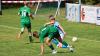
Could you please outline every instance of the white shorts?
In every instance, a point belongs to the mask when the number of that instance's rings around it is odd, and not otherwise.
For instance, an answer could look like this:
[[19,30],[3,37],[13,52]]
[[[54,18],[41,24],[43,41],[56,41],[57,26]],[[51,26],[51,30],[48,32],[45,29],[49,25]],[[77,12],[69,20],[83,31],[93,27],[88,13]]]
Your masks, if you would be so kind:
[[59,33],[62,40],[63,40],[64,36],[64,33],[60,33],[62,32]]

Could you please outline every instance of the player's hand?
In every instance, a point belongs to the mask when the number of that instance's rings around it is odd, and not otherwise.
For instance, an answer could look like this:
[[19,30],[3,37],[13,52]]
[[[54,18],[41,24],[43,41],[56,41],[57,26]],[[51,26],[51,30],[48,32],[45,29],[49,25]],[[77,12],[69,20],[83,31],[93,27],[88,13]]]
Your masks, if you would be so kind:
[[62,43],[59,42],[58,47],[61,48],[62,47]]
[[30,14],[30,18],[33,19],[34,19],[34,15],[32,14]]
[[66,32],[64,32],[64,35],[66,35]]
[[34,15],[32,15],[31,17],[32,21],[34,19]]

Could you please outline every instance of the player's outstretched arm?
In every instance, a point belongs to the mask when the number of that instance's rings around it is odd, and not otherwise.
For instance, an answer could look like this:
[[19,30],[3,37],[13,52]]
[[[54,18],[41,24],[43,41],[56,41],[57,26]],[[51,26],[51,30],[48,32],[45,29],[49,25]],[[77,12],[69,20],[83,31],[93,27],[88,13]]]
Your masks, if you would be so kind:
[[40,55],[44,55],[44,43],[42,43],[40,47],[41,50]]
[[49,22],[47,23],[45,23],[44,26],[50,25],[52,23]]

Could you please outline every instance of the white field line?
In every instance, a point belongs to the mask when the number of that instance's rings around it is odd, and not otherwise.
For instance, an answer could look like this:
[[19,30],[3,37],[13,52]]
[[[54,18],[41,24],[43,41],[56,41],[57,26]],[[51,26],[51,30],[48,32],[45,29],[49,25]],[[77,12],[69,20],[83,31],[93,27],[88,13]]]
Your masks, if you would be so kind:
[[[8,26],[6,25],[0,25],[0,27],[4,27],[9,29],[13,29],[17,30],[20,29],[20,28]],[[95,40],[91,40],[84,38],[78,38],[78,40],[82,40],[94,42],[100,42],[100,41]],[[72,38],[74,36],[69,36],[67,37]]]
[[[78,40],[82,40],[94,42],[100,42],[100,41],[94,40],[92,40],[84,38],[78,38],[77,36]],[[72,38],[74,36],[68,36],[68,38]]]
[[0,27],[4,27],[10,29],[16,29],[14,30],[20,29],[20,28],[8,26],[6,25],[0,25]]
[[100,41],[95,40],[91,40],[83,38],[78,38],[81,40],[85,40],[89,41],[93,42],[91,41],[96,42],[100,42]]

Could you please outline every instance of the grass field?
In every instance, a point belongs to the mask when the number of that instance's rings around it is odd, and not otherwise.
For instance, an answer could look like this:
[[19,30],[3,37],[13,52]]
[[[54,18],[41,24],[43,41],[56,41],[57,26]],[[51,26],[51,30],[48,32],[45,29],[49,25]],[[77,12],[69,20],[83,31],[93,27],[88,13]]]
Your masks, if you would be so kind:
[[[66,49],[56,48],[58,52],[57,54],[53,55],[51,54],[51,50],[47,47],[49,46],[45,46],[45,55],[43,56],[100,56],[100,26],[98,26],[90,24],[78,23],[73,22],[69,22],[65,19],[65,15],[64,15],[65,10],[63,7],[61,10],[61,15],[56,17],[58,18],[57,19],[61,24],[67,33],[67,35],[64,40],[71,44],[75,46],[75,51],[72,53],[69,52],[68,49]],[[17,34],[20,30],[20,20],[18,15],[17,17],[17,9],[5,9],[4,11],[3,9],[3,14],[4,15],[0,16],[0,56],[40,56],[38,55],[40,52],[40,45],[39,40],[34,38],[34,43],[30,44],[26,44],[28,41],[28,37],[26,31],[25,33],[21,39],[19,40],[16,39]],[[48,17],[50,14],[54,14],[55,10],[51,10],[49,11],[46,9],[41,9],[38,14],[38,17],[37,15],[33,21],[32,19],[32,31],[37,30],[45,23],[48,22]],[[73,43],[71,40],[73,36],[74,36],[78,37],[78,41]]]

